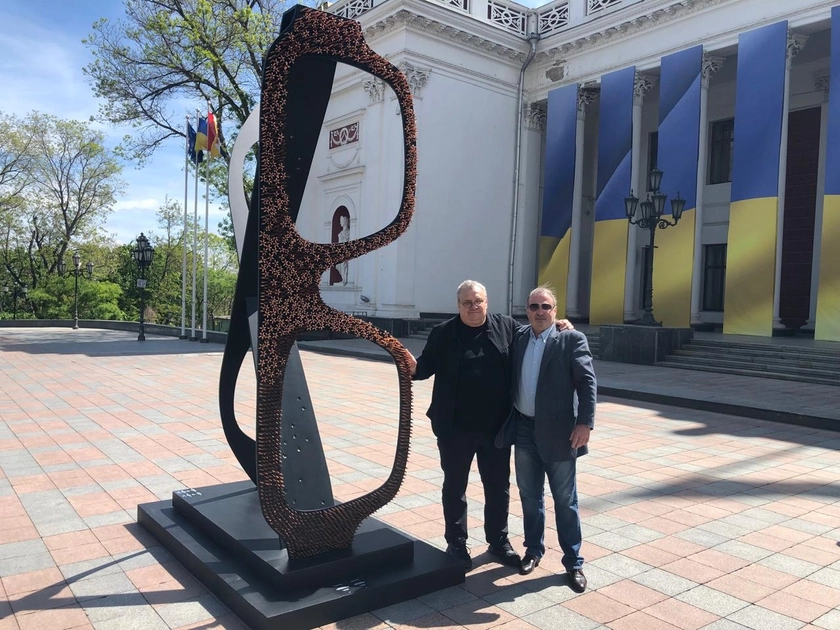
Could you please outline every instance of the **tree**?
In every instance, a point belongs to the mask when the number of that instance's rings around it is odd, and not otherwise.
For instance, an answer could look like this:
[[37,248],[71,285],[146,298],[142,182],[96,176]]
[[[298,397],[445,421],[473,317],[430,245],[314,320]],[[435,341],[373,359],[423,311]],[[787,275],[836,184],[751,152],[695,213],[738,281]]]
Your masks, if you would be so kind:
[[[93,25],[93,31],[85,41],[95,60],[84,69],[96,96],[102,98],[101,117],[112,124],[132,126],[140,133],[126,138],[124,146],[127,155],[141,162],[170,137],[185,137],[183,102],[190,101],[202,106],[208,102],[219,123],[219,136],[224,148],[251,112],[259,97],[263,57],[278,32],[281,15],[291,3],[284,0],[124,0],[126,20],[112,22],[104,18]],[[227,123],[233,128],[228,134]]]
[[125,185],[120,178],[121,167],[114,155],[104,147],[104,133],[94,130],[88,122],[62,120],[48,115],[33,113],[23,120],[5,118],[13,144],[22,152],[17,163],[21,171],[5,189],[4,198],[14,200],[5,203],[0,225],[0,263],[12,285],[36,289],[46,283],[46,278],[56,273],[58,262],[65,256],[73,241],[94,237]]

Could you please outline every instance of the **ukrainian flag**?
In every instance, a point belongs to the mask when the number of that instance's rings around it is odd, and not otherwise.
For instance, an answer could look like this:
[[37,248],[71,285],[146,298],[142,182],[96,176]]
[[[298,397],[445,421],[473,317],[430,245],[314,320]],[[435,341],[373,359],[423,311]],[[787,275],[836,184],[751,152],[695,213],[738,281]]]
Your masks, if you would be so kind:
[[831,15],[831,57],[830,86],[834,89],[829,92],[827,138],[827,150],[825,174],[825,190],[823,211],[816,316],[815,339],[821,340],[840,341],[840,246],[840,156],[840,80],[840,7],[833,7]]
[[546,130],[545,171],[542,217],[540,230],[538,282],[542,285],[547,284],[554,288],[557,298],[558,313],[562,315],[565,311],[568,274],[575,172],[578,84],[574,83],[551,91],[548,95]]
[[[686,200],[684,212],[679,224],[657,231],[653,275],[654,314],[665,326],[690,327],[692,273],[694,253],[697,178],[699,155],[701,80],[703,46],[697,46],[662,58],[661,66],[658,144],[657,157],[664,173],[660,189],[672,199],[678,194]],[[671,211],[670,204],[666,204],[665,215]]]
[[624,198],[629,194],[631,187],[632,121],[635,75],[635,67],[630,67],[603,76],[601,83],[599,126],[597,187],[590,301],[590,323],[594,325],[623,323],[628,226],[625,210]]
[[196,134],[195,151],[204,151],[208,150],[208,126],[206,118],[199,118]]
[[788,24],[784,21],[754,30],[740,35],[738,51],[732,182],[727,252],[724,323],[724,333],[766,336],[772,336],[780,163],[783,118],[787,113],[787,105],[784,100],[787,54]]

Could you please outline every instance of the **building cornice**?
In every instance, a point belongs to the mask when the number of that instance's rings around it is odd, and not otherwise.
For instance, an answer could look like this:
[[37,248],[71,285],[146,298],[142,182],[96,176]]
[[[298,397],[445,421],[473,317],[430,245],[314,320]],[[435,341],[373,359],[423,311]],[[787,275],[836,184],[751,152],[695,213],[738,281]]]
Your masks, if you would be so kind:
[[400,29],[410,29],[434,36],[443,40],[466,46],[513,61],[523,62],[526,57],[528,48],[527,40],[466,15],[450,10],[446,6],[431,2],[419,2],[415,0],[404,0],[398,10],[384,11],[392,3],[385,3],[374,8],[359,18],[364,30],[365,38],[371,41]]

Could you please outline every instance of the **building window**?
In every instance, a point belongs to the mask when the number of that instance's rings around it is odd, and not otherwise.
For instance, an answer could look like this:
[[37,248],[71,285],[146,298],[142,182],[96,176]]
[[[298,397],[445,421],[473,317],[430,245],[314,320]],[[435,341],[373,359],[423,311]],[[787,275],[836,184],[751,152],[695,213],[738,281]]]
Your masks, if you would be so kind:
[[650,178],[646,175],[658,167],[658,132],[649,132],[648,149],[648,168],[645,176],[648,183],[645,185],[648,191],[652,192],[649,187]]
[[731,182],[732,158],[734,142],[734,118],[712,122],[711,131],[710,158],[708,184],[718,184]]
[[723,312],[724,308],[725,279],[727,244],[722,244],[704,245],[703,305],[703,311]]

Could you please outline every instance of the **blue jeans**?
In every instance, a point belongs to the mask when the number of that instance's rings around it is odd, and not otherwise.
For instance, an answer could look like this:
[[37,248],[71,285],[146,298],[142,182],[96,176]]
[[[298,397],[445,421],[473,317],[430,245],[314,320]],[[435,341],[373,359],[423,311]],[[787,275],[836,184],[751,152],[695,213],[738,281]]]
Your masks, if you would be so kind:
[[518,423],[515,447],[515,468],[523,512],[526,553],[541,559],[545,552],[544,539],[545,519],[544,489],[546,474],[555,505],[556,523],[560,546],[563,552],[562,563],[567,570],[582,569],[583,558],[580,554],[582,539],[576,484],[576,459],[546,463],[539,455],[534,439],[534,421],[520,416]]

